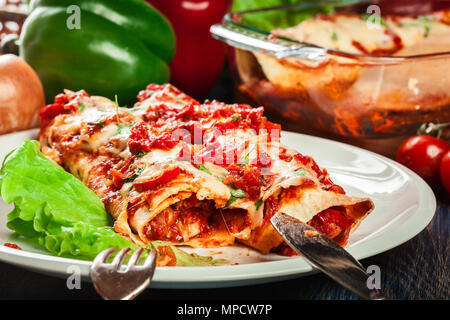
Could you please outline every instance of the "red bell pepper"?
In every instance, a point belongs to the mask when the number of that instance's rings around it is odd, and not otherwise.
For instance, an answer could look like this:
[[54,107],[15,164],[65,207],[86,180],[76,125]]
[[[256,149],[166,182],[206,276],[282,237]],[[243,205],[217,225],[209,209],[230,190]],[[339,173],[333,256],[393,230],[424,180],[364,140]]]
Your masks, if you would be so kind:
[[210,26],[221,21],[231,4],[231,0],[146,0],[165,15],[171,23],[175,31],[176,39],[176,53],[174,58],[170,65],[171,73],[171,83],[192,96],[197,98],[201,98],[209,92],[220,74],[224,64],[225,58],[225,46],[220,42],[212,38],[209,31]]

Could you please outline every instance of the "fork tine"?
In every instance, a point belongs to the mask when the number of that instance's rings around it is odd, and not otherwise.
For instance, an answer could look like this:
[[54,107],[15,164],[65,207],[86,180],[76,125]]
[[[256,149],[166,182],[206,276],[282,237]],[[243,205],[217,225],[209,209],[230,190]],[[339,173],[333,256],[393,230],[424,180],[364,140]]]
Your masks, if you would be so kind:
[[103,251],[97,255],[92,264],[92,268],[95,268],[102,264],[106,262],[113,252],[117,250],[114,248],[110,248]]
[[141,256],[145,249],[141,248],[137,250],[131,257],[128,264],[129,266],[136,265],[138,262]]
[[111,264],[113,266],[117,268],[119,268],[126,255],[131,249],[129,248],[125,248],[118,252]]
[[156,265],[156,253],[157,253],[155,249],[153,249],[149,254],[145,260],[143,266],[144,267],[148,267],[152,266],[152,268],[155,263]]
[[112,254],[118,250],[115,248],[111,248],[101,252],[95,259],[91,267],[90,274],[95,290],[106,300],[129,300],[133,299],[145,289],[150,283],[153,277],[155,271],[157,254],[156,250],[150,251],[142,266],[137,265],[144,251],[149,252],[144,249],[138,249],[130,258],[130,262],[126,268],[120,268],[125,266],[121,264],[131,248],[126,248],[118,251],[114,258],[112,263],[106,263]]

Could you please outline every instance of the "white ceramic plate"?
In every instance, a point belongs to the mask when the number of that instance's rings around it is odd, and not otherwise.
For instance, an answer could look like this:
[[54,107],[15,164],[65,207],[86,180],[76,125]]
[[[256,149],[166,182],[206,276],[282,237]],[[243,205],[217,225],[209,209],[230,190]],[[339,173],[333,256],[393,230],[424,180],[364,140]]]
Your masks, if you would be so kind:
[[[413,237],[426,227],[434,215],[436,204],[434,194],[425,182],[411,171],[395,162],[379,155],[355,147],[325,139],[283,131],[283,142],[305,154],[313,156],[320,166],[327,168],[334,182],[344,187],[349,195],[372,198],[376,208],[350,237],[347,250],[359,260],[385,251],[399,245]],[[197,253],[227,259],[236,265],[209,267],[158,267],[151,286],[163,288],[197,288],[220,287],[262,283],[303,276],[315,271],[302,257],[289,258],[276,255],[261,255],[255,251],[242,246],[236,246],[216,249],[195,249]],[[6,216],[12,207],[0,200],[0,244],[11,242],[20,246],[23,250],[13,249],[0,245],[0,260],[40,272],[57,276],[66,277],[73,267],[78,266],[84,279],[88,279],[91,262],[52,256],[43,249],[15,236],[6,226]],[[37,130],[32,130],[0,136],[0,160],[12,149],[19,145],[26,139],[36,139]]]

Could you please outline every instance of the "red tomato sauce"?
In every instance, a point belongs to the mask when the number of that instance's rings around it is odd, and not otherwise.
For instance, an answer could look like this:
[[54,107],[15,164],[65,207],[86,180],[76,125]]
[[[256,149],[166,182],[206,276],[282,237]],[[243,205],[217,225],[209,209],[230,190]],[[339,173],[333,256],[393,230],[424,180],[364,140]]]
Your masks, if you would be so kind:
[[85,96],[90,97],[84,90],[80,90],[74,94],[71,98],[65,94],[58,94],[54,99],[54,103],[48,105],[44,107],[39,111],[39,115],[41,122],[41,128],[46,127],[51,121],[53,119],[57,116],[62,114],[66,114],[74,112],[78,110],[79,104],[79,100],[81,96]]
[[22,250],[18,245],[11,243],[4,243],[4,246],[8,247],[13,249]]
[[263,184],[263,180],[261,180],[261,170],[259,167],[255,166],[246,165],[243,167],[236,165],[232,165],[227,168],[229,172],[225,178],[223,182],[228,185],[232,185],[235,187],[244,191],[250,200],[257,201],[260,197],[260,191]]
[[308,223],[310,225],[326,236],[338,243],[340,245],[344,245],[351,228],[355,220],[346,215],[346,211],[344,207],[332,207],[321,212],[312,218]]
[[141,122],[131,128],[128,144],[131,152],[136,154],[140,152],[149,152],[154,149],[170,150],[179,142],[173,140],[171,133],[166,132],[159,135],[155,135],[151,133],[147,124]]
[[137,191],[141,192],[146,191],[153,189],[155,189],[168,182],[176,178],[182,171],[179,167],[176,167],[172,169],[166,170],[159,176],[148,180],[142,181],[137,181],[133,182],[133,186],[135,187]]
[[[144,118],[148,123],[140,123],[132,127],[129,142],[130,151],[135,154],[142,152],[149,152],[154,149],[170,150],[183,140],[183,144],[177,160],[191,161],[197,168],[199,163],[210,162],[222,166],[227,169],[234,170],[226,180],[226,184],[234,184],[238,188],[244,190],[250,199],[258,200],[263,180],[260,168],[270,168],[272,160],[267,153],[259,153],[255,162],[251,166],[243,165],[241,169],[237,164],[241,157],[237,156],[236,143],[231,144],[226,142],[221,144],[215,134],[224,135],[230,130],[243,129],[253,129],[258,133],[262,128],[267,134],[269,143],[272,138],[279,142],[280,126],[267,121],[263,114],[263,108],[253,108],[247,105],[240,104],[228,105],[217,101],[207,102],[201,106],[195,100],[180,108],[165,104],[149,105]],[[162,87],[152,85],[139,95],[142,102],[150,94],[160,91]],[[193,145],[202,145],[194,150]],[[275,130],[275,134],[273,134],[270,130]]]

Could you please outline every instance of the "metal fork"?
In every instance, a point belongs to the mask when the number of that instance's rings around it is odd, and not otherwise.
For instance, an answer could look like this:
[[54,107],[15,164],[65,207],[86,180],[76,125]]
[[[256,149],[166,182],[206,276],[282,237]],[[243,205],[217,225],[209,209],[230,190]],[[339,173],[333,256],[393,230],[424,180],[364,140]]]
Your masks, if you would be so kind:
[[111,263],[107,263],[108,259],[117,249],[111,248],[103,251],[97,255],[92,264],[90,275],[96,290],[103,299],[108,300],[132,300],[144,290],[149,284],[153,276],[156,265],[156,249],[150,252],[142,265],[138,265],[140,258],[144,251],[142,248],[137,250],[131,257],[127,265],[121,265],[126,256],[132,249],[126,248],[118,252]]

